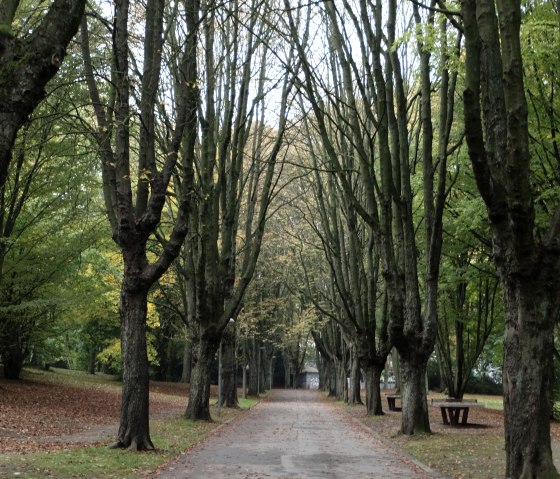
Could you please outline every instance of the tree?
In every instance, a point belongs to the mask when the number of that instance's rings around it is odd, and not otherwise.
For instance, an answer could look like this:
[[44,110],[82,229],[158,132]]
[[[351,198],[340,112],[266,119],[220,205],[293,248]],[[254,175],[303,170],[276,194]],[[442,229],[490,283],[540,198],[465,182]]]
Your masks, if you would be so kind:
[[85,0],[53,0],[42,19],[38,13],[30,15],[39,23],[33,31],[17,31],[13,25],[22,0],[1,0],[0,5],[0,102],[3,106],[0,112],[0,188],[6,182],[9,166],[12,160],[12,149],[19,130],[45,96],[45,87],[61,66],[69,43],[78,30],[84,10]]
[[470,173],[466,148],[459,148],[451,167],[456,171],[456,180],[453,191],[448,197],[444,214],[445,224],[440,291],[438,302],[438,332],[436,344],[437,359],[442,382],[440,386],[452,397],[461,399],[476,367],[481,364],[481,358],[491,347],[491,343],[503,331],[503,307],[500,299],[499,282],[492,259],[492,244],[490,231],[483,202],[478,193],[474,179]]
[[478,188],[485,203],[492,229],[494,257],[502,285],[505,313],[504,362],[503,374],[506,453],[506,476],[511,478],[560,477],[553,464],[550,443],[550,400],[554,327],[558,318],[560,280],[557,273],[560,266],[560,210],[557,202],[551,202],[546,220],[535,221],[535,203],[531,179],[531,159],[526,92],[524,83],[523,58],[520,39],[522,12],[521,1],[487,1],[461,0],[461,11],[464,23],[466,59],[466,74],[463,98],[467,146]]
[[[181,17],[166,18],[165,1],[149,0],[143,8],[131,9],[128,0],[118,0],[115,5],[114,24],[112,30],[112,54],[109,85],[98,84],[92,57],[87,21],[82,21],[81,42],[86,80],[97,125],[91,135],[99,148],[105,203],[114,241],[120,247],[123,259],[123,276],[120,295],[121,339],[123,370],[123,389],[121,415],[117,441],[113,446],[135,450],[154,449],[149,432],[149,389],[146,326],[148,294],[151,287],[165,272],[179,253],[187,231],[188,211],[193,177],[192,166],[196,139],[198,98],[197,49],[199,4],[197,0],[185,2],[184,48],[180,56],[174,101],[172,105],[173,122],[158,126],[158,97],[167,86],[162,75],[164,46],[170,29],[164,28],[166,22],[175,26]],[[150,263],[147,252],[147,243],[160,223],[172,177],[180,181],[182,188],[175,190],[177,218],[159,254]],[[142,45],[136,45],[143,53],[141,72],[137,71],[132,44],[132,31],[143,21]],[[167,129],[166,141],[158,142],[160,128]],[[137,110],[131,104],[131,99],[138,98]],[[136,159],[136,172],[132,171]]]
[[77,142],[70,124],[63,122],[73,108],[65,98],[69,93],[55,80],[54,90],[34,112],[14,143],[13,152],[14,161],[9,165],[6,180],[0,189],[0,294],[2,309],[0,316],[0,355],[4,364],[4,375],[12,379],[19,378],[24,363],[41,355],[47,358],[48,354],[39,354],[47,336],[59,322],[72,299],[65,285],[66,276],[74,274],[81,254],[99,240],[98,219],[94,216],[95,192],[87,188],[95,174],[92,170],[92,162],[83,145]]
[[[451,42],[444,21],[438,41],[446,47],[437,65],[441,79],[439,93],[440,134],[436,140],[433,134],[432,77],[437,72],[432,68],[430,42],[434,35],[435,8],[422,15],[413,4],[412,17],[416,24],[416,54],[405,50],[408,45],[398,35],[405,36],[402,25],[396,23],[398,18],[411,18],[407,5],[393,1],[379,2],[358,1],[355,5],[345,1],[340,7],[334,2],[325,2],[316,7],[325,20],[325,37],[329,38],[328,65],[312,62],[316,57],[310,47],[310,12],[306,21],[296,22],[289,2],[284,2],[289,15],[289,29],[292,41],[296,44],[305,76],[301,86],[316,123],[316,128],[328,160],[324,167],[335,174],[348,203],[368,226],[380,259],[388,322],[388,340],[399,349],[402,380],[403,409],[401,430],[405,435],[429,430],[425,380],[425,370],[435,342],[437,319],[437,296],[442,239],[442,214],[448,187],[447,157],[450,151],[456,73],[450,73],[447,58],[452,55],[447,48]],[[422,192],[418,199],[412,185],[414,158],[418,158],[422,169]],[[408,53],[420,67],[418,82],[409,82],[404,65],[414,63],[406,60]],[[421,220],[424,229],[423,244],[417,240],[414,208],[421,201]],[[417,135],[411,136],[410,111],[417,112],[420,128]],[[420,264],[417,253],[420,246],[425,253],[423,282],[419,277]],[[330,79],[323,73],[336,64]],[[349,39],[357,36],[359,45],[354,48]],[[340,148],[342,137],[352,148]],[[353,163],[341,161],[350,156],[356,157]],[[414,145],[410,138],[421,138],[421,143]],[[424,305],[420,294],[422,285],[425,292]],[[339,83],[343,85],[340,94],[334,86]],[[356,190],[349,178],[362,186]]]
[[[313,157],[315,204],[308,207],[309,223],[321,241],[323,253],[329,266],[332,285],[330,289],[336,296],[328,298],[332,305],[328,309],[321,306],[327,298],[317,298],[318,291],[314,291],[316,308],[338,325],[350,359],[350,380],[349,403],[361,403],[360,390],[361,367],[364,371],[366,387],[366,415],[382,414],[381,396],[379,387],[381,374],[392,346],[388,338],[388,316],[377,310],[379,278],[379,256],[374,247],[374,239],[371,229],[357,214],[344,190],[336,185],[332,174],[319,175],[321,167],[313,143],[313,137],[308,126],[309,143],[305,146]],[[363,197],[362,185],[356,181],[356,168],[352,154],[345,154],[342,161],[348,184],[355,185],[354,197]],[[348,152],[352,150],[351,141],[343,137],[338,140],[342,151]],[[324,342],[319,350],[328,355]],[[319,211],[319,218],[314,218],[313,210]],[[343,116],[350,117],[352,112],[341,112]],[[346,363],[342,362],[345,379],[346,375]],[[345,110],[341,104],[338,110]],[[337,357],[344,358],[344,354]]]
[[[446,284],[442,285],[439,312],[437,346],[436,350],[442,376],[448,396],[462,400],[465,390],[480,356],[483,352],[489,337],[497,331],[497,326],[502,324],[500,310],[496,300],[499,283],[492,273],[483,270],[488,260],[476,262],[476,250],[464,254],[451,263],[455,268],[455,277],[451,277],[451,272],[444,280]],[[475,264],[476,269],[471,266],[471,262]]]
[[[188,263],[192,268],[189,297],[194,308],[189,324],[193,348],[193,364],[186,418],[199,420],[211,420],[209,405],[209,372],[226,326],[238,314],[243,296],[253,276],[263,240],[268,209],[275,191],[281,166],[280,160],[286,151],[283,140],[288,125],[287,112],[293,73],[274,79],[268,79],[267,70],[274,71],[277,65],[270,65],[272,34],[266,23],[258,20],[269,11],[269,3],[253,1],[248,15],[242,3],[232,2],[226,11],[212,2],[203,5],[204,17],[201,27],[204,40],[204,74],[205,94],[201,101],[200,135],[195,167],[195,194],[192,198],[191,232],[186,241]],[[270,88],[278,95],[279,103],[275,129],[268,125],[267,93]],[[292,54],[288,49],[282,61],[291,66]],[[215,52],[217,44],[222,48]]]

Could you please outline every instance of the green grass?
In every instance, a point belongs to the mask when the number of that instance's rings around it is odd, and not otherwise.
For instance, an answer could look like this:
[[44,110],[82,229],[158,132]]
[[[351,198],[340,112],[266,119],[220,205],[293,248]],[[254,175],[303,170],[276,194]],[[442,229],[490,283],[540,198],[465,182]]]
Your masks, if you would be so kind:
[[159,451],[147,453],[131,453],[119,450],[111,450],[105,447],[89,447],[59,452],[44,452],[19,455],[3,454],[0,458],[12,463],[12,476],[23,478],[45,478],[49,477],[60,478],[122,478],[137,477],[140,472],[147,472],[155,469],[158,465],[171,457],[164,451]]
[[[205,438],[215,429],[227,421],[240,414],[239,410],[222,409],[221,417],[213,422],[193,421],[180,418],[152,421],[151,426],[151,437],[156,447],[155,451],[136,453],[106,448],[107,446],[79,448],[56,452],[39,452],[24,454],[0,454],[0,462],[11,463],[10,476],[29,479],[34,478],[55,478],[59,479],[74,478],[132,478],[151,473],[159,466]],[[247,409],[258,401],[243,400],[241,409]]]
[[[23,454],[19,453],[10,453],[0,454],[0,465],[7,465],[0,468],[0,477],[29,478],[55,478],[59,479],[74,478],[131,478],[144,476],[153,472],[156,468],[205,438],[214,430],[256,404],[258,400],[239,398],[240,409],[222,408],[218,418],[215,407],[212,407],[213,422],[193,421],[180,417],[150,421],[151,438],[156,447],[155,451],[136,453],[107,448],[106,444],[95,447],[85,447],[56,451],[35,452]],[[80,372],[63,370],[42,371],[38,370],[27,370],[27,379],[38,378],[54,382],[74,384],[84,386],[84,383],[103,384],[109,386],[121,386],[113,377],[105,375],[90,376]]]
[[410,436],[412,437],[399,436],[393,439],[396,443],[410,454],[425,464],[451,478],[470,479],[495,479],[503,476],[505,468],[505,460],[504,441],[502,437],[485,435],[466,435],[458,433],[457,435],[437,434]]
[[248,409],[252,407],[259,402],[255,399],[249,399],[239,398],[238,400],[240,408],[243,409]]
[[83,371],[55,368],[51,368],[47,371],[39,369],[26,368],[24,371],[24,378],[31,380],[36,379],[41,381],[68,384],[82,387],[87,384],[100,385],[104,385],[117,388],[121,388],[122,384],[116,376],[97,372],[96,374],[87,374]]

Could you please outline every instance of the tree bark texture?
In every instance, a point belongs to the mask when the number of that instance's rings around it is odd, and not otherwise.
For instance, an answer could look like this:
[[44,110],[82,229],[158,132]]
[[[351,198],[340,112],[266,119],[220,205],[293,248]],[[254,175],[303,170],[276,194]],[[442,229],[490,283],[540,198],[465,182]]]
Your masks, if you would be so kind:
[[366,396],[366,415],[370,416],[377,415],[383,415],[380,386],[381,374],[384,368],[376,365],[372,366],[364,367],[365,376]]
[[189,394],[189,398],[185,415],[187,419],[208,421],[212,420],[210,410],[210,371],[219,345],[219,341],[206,335],[201,335],[195,350],[193,350],[193,364]]
[[121,326],[121,337],[123,370],[121,412],[120,424],[117,439],[113,447],[126,447],[132,450],[150,450],[154,448],[149,431],[149,388],[148,365],[146,338],[147,290],[127,289],[128,278],[124,277],[120,302]]
[[402,382],[401,387],[402,409],[402,414],[401,433],[408,435],[431,432],[429,421],[426,390],[425,373],[427,364],[427,360],[422,361],[415,355],[408,357],[401,357],[401,374]]
[[222,369],[221,376],[222,380],[220,404],[225,407],[233,408],[238,406],[237,385],[237,365],[235,351],[235,331],[233,325],[226,327],[222,336]]
[[352,404],[363,404],[361,397],[361,386],[360,381],[361,375],[359,358],[358,358],[355,347],[352,348],[351,358],[350,381],[349,402]]
[[551,395],[554,325],[557,314],[550,315],[556,299],[547,298],[549,285],[533,281],[514,284],[509,284],[504,288],[506,319],[503,372],[505,435],[506,445],[507,477],[528,479],[533,478],[553,478],[560,477],[553,464],[550,439]]
[[186,383],[190,383],[191,379],[192,355],[192,348],[189,339],[186,339],[183,351],[182,373],[181,378],[181,382]]
[[340,401],[348,402],[348,389],[347,372],[347,368],[346,361],[337,359],[335,362],[336,376],[337,379],[336,384],[336,399]]
[[511,479],[560,478],[552,461],[550,437],[550,390],[554,327],[558,317],[560,281],[558,275],[560,264],[560,211],[557,206],[546,228],[535,224],[535,209],[531,185],[529,140],[522,56],[520,41],[521,1],[462,0],[461,6],[466,42],[466,73],[463,97],[467,145],[478,188],[485,202],[492,228],[494,257],[502,284],[505,308],[504,365],[504,412],[506,451],[506,476]]

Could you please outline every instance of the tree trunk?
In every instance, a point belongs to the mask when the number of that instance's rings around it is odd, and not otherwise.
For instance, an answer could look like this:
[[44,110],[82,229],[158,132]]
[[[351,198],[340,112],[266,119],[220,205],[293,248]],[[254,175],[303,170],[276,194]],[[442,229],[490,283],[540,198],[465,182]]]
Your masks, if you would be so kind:
[[427,360],[419,355],[412,355],[404,357],[402,354],[400,360],[401,376],[402,382],[401,386],[402,408],[402,414],[401,433],[407,435],[431,432],[429,422],[426,388],[426,376]]
[[381,372],[382,374],[383,367],[373,365],[365,368],[366,398],[366,415],[370,416],[377,415],[383,415],[380,386]]
[[121,406],[120,424],[117,441],[112,447],[128,448],[133,451],[154,449],[149,432],[149,388],[148,365],[146,337],[147,290],[126,290],[130,279],[126,277],[130,265],[125,265],[125,275],[121,292],[120,306],[121,326],[121,342],[123,373],[123,386]]
[[257,371],[258,367],[257,358],[257,351],[258,351],[254,338],[248,343],[247,341],[245,344],[245,351],[247,359],[247,364],[249,365],[248,374],[248,387],[247,394],[250,396],[258,396],[258,378]]
[[348,402],[348,389],[346,367],[344,360],[335,360],[336,376],[337,379],[336,384],[336,399],[340,401]]
[[453,391],[449,393],[450,396],[462,401],[463,395],[463,384],[464,360],[465,356],[464,349],[464,322],[462,317],[461,320],[455,321],[456,356],[456,373],[453,386]]
[[183,351],[183,359],[182,368],[181,383],[190,383],[191,379],[192,353],[191,343],[189,339],[186,339],[185,344]]
[[90,349],[88,357],[88,362],[87,373],[93,375],[95,374],[96,356],[96,349],[95,345],[92,344],[90,348]]
[[361,397],[360,376],[361,376],[359,359],[354,347],[352,347],[351,362],[350,382],[349,401],[352,404],[363,404]]
[[291,368],[289,364],[289,362],[285,362],[284,365],[285,384],[285,388],[290,389],[288,388],[293,388],[292,379]]
[[223,333],[222,340],[222,370],[221,374],[222,380],[220,404],[222,406],[231,408],[238,407],[237,380],[236,371],[237,367],[235,355],[235,331],[227,326]]
[[554,325],[558,318],[559,268],[558,239],[560,235],[559,212],[550,210],[551,217],[548,231],[535,227],[535,192],[532,184],[526,93],[520,35],[522,11],[521,1],[480,2],[473,0],[461,0],[465,37],[465,88],[463,97],[467,146],[478,188],[486,204],[493,235],[493,254],[503,287],[505,314],[504,363],[504,409],[506,464],[506,476],[513,479],[544,478],[560,478],[553,464],[550,439],[550,391]]
[[552,376],[552,369],[554,329],[554,317],[548,317],[550,305],[557,301],[553,298],[546,297],[551,293],[541,284],[514,284],[504,283],[505,306],[506,310],[503,375],[505,439],[506,443],[506,477],[526,479],[535,478],[556,478],[560,477],[553,464],[550,437],[550,418],[551,410],[550,391]]
[[255,366],[252,362],[249,367],[248,373],[248,385],[247,394],[250,396],[258,396],[258,380],[256,364]]
[[24,355],[20,347],[16,345],[16,346],[9,348],[7,352],[6,350],[3,355],[4,375],[4,379],[16,380],[20,379],[22,368],[23,370]]
[[191,379],[188,404],[185,415],[187,419],[210,421],[212,420],[209,407],[210,401],[210,373],[213,361],[217,351],[219,343],[209,338],[206,334],[201,334],[196,349],[196,357],[193,357],[194,363],[191,374]]
[[327,387],[328,397],[337,397],[337,375],[336,368],[333,362],[329,362],[329,365],[327,371]]
[[401,367],[400,356],[396,348],[393,348],[391,354],[395,384],[396,394],[400,393],[401,389],[402,380],[401,373]]

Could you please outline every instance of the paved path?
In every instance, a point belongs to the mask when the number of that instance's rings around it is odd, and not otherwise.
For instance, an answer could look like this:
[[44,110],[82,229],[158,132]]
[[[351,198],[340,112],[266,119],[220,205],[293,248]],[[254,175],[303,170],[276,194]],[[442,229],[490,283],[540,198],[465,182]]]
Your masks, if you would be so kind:
[[368,478],[389,479],[433,479],[428,473],[384,444],[337,407],[324,400],[317,392],[298,390],[275,390],[270,399],[256,406],[244,417],[228,425],[199,445],[181,456],[158,475],[158,479],[184,478],[195,479],[301,479],[305,478],[336,479],[364,479]]

